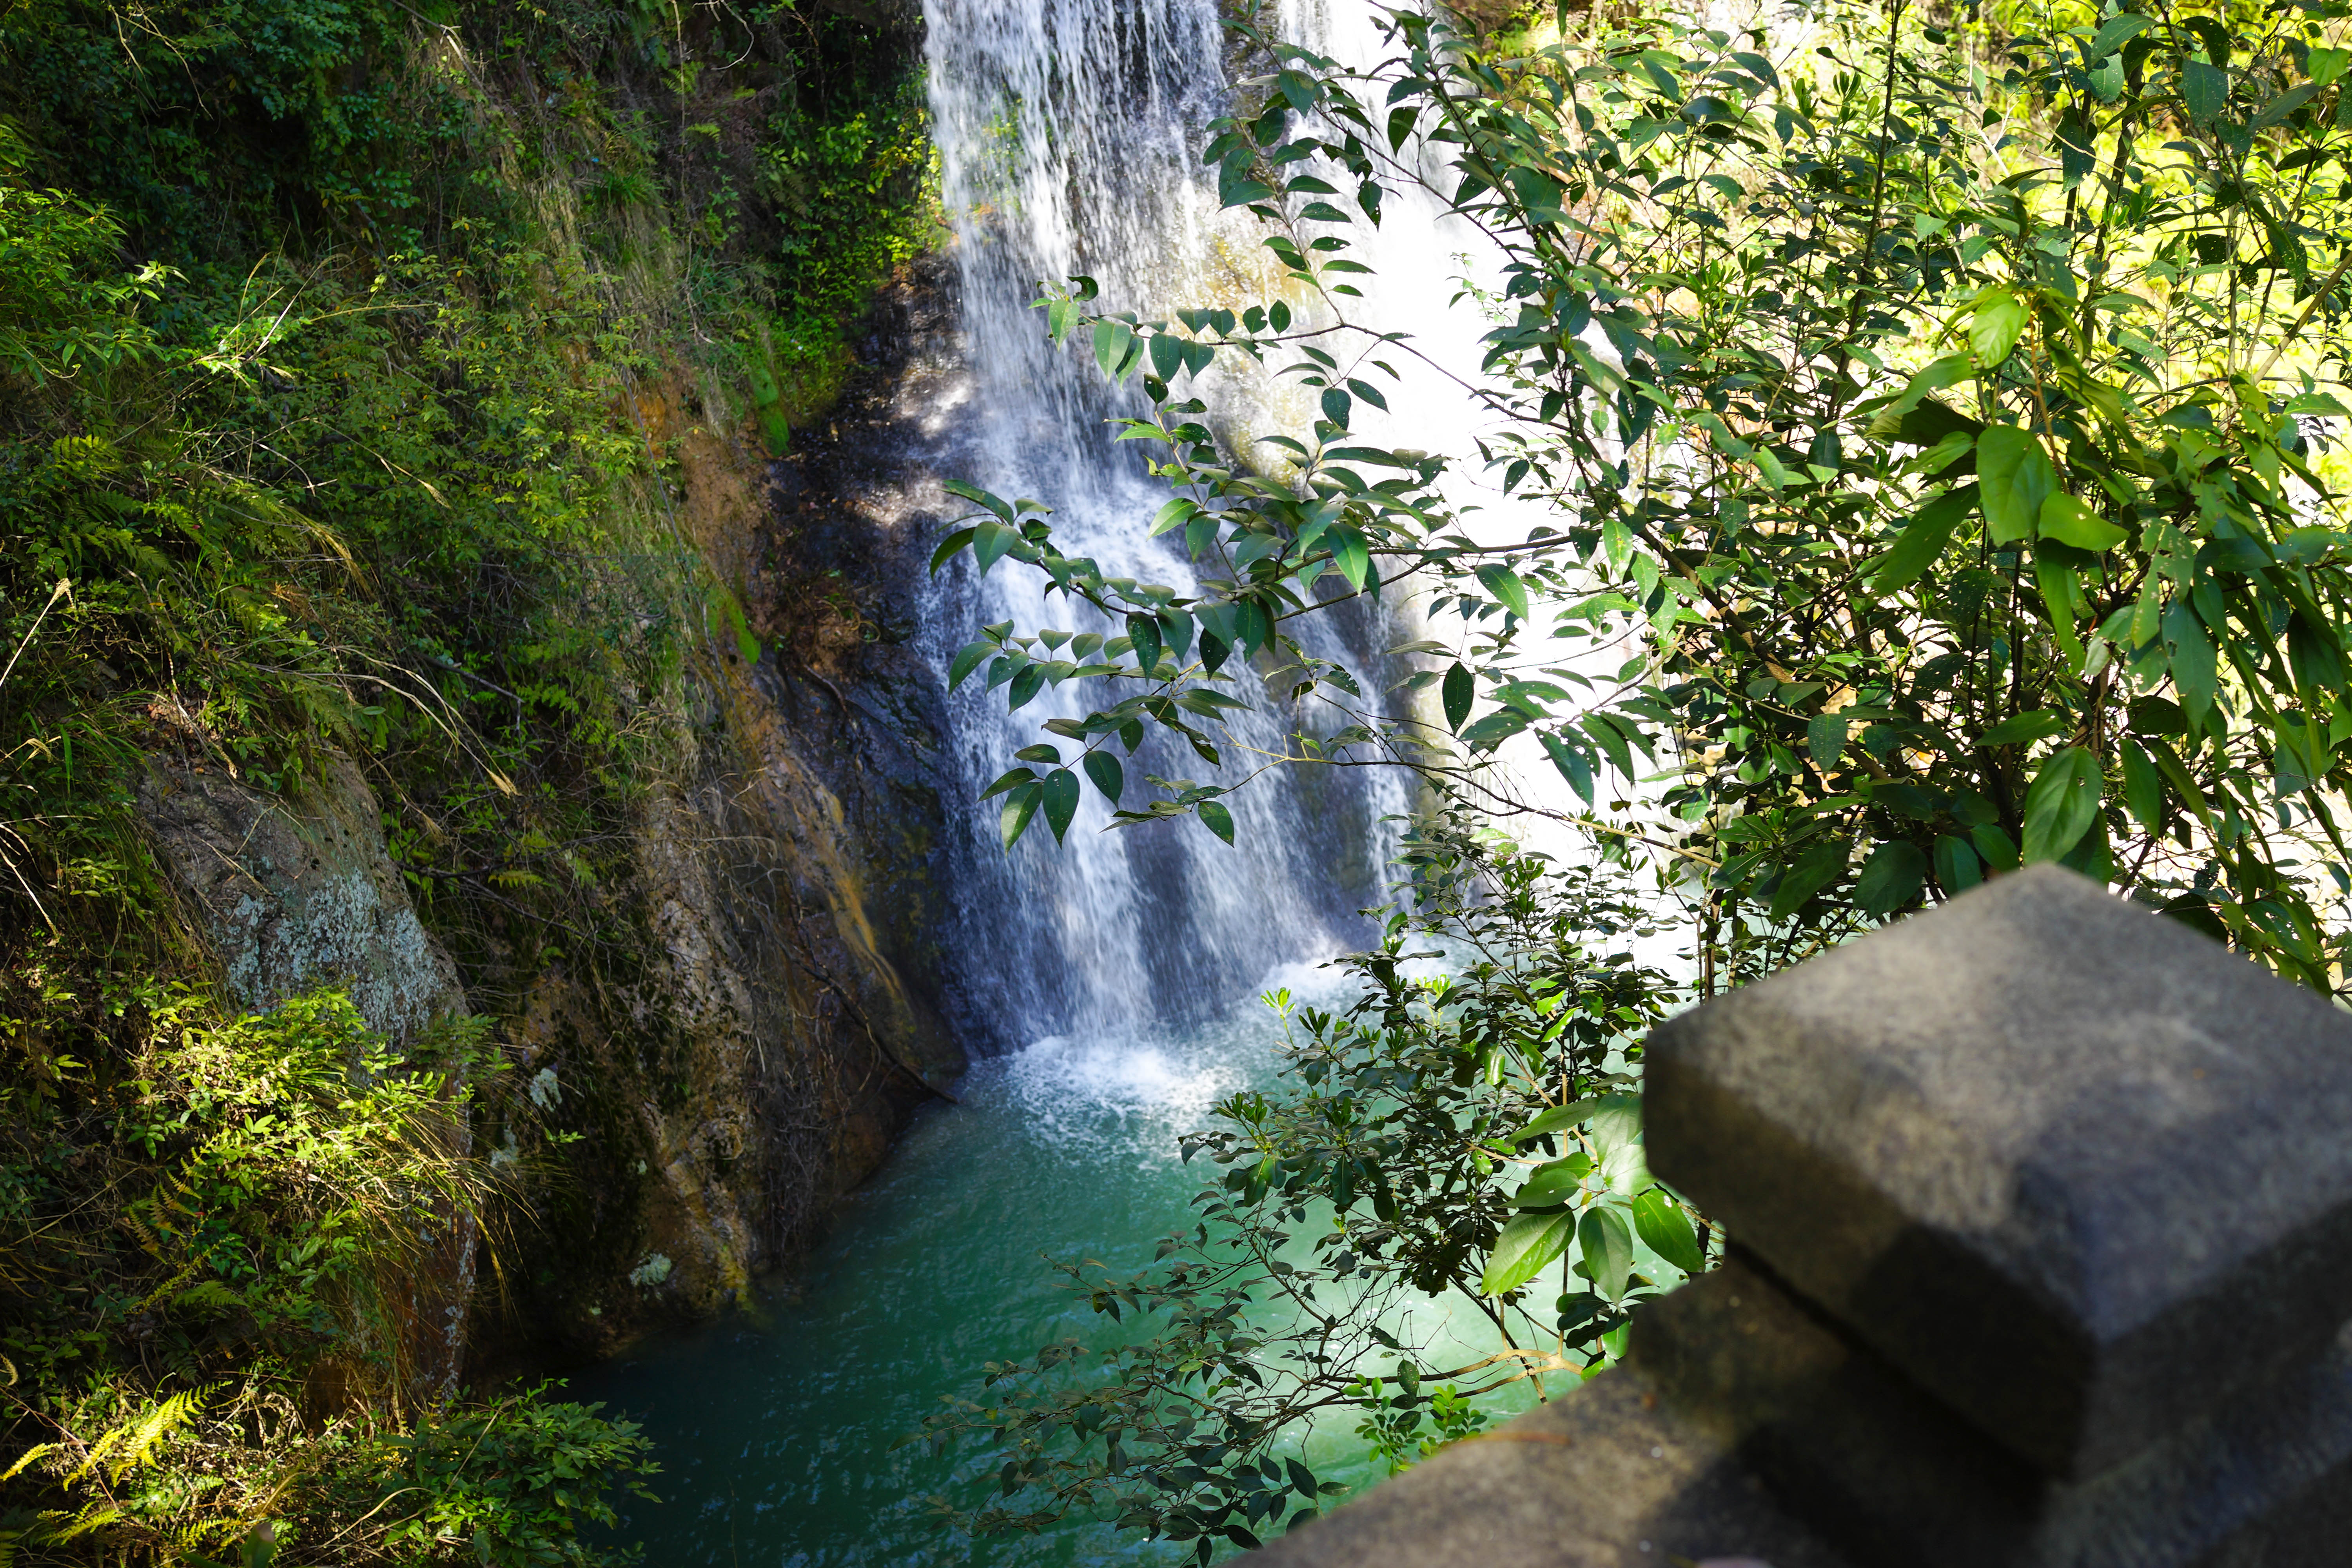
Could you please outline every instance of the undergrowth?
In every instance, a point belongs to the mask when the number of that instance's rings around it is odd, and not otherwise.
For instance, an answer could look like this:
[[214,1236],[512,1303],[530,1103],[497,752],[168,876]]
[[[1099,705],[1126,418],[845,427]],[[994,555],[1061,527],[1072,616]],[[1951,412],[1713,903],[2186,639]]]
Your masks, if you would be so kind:
[[[527,1224],[561,1138],[509,1079],[496,1017],[513,984],[568,943],[613,938],[604,889],[625,872],[634,804],[678,765],[686,680],[730,602],[669,520],[669,456],[640,411],[655,388],[691,399],[705,422],[780,448],[839,391],[858,311],[930,233],[931,160],[904,23],[866,24],[827,9],[319,0],[20,0],[0,7],[0,1562],[609,1562],[578,1534],[652,1472],[641,1435],[551,1390],[452,1397],[415,1365],[419,1322],[475,1247],[494,1279],[500,1237]],[[385,808],[388,842],[426,922],[458,958],[481,1018],[384,1040],[334,988],[243,1012],[148,851],[132,792],[157,757],[299,801],[336,753],[358,760]],[[477,1124],[531,1132],[523,1158],[494,1158]]]

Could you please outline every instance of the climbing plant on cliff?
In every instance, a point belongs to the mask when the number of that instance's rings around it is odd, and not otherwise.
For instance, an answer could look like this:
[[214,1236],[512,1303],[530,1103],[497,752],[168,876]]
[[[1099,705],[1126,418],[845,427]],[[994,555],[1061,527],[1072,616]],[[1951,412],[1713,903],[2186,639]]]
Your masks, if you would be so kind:
[[[1255,213],[1286,282],[1281,299],[1149,321],[1108,310],[1087,279],[1045,289],[1045,326],[1150,400],[1121,434],[1144,445],[1171,495],[1153,521],[1196,564],[1197,594],[1114,579],[1063,550],[1048,511],[989,497],[940,551],[1042,570],[1099,641],[992,626],[955,662],[1021,707],[1046,686],[1078,680],[1101,695],[996,784],[1004,837],[1068,828],[1085,775],[1113,798],[1123,827],[1191,816],[1230,840],[1227,796],[1268,767],[1323,763],[1406,768],[1441,801],[1505,825],[1548,817],[1588,837],[1598,863],[1641,871],[1681,925],[1690,984],[1705,994],[2029,861],[2062,860],[2324,992],[2342,988],[2352,702],[2342,633],[2352,590],[2344,488],[2352,127],[2344,5],[2063,5],[1943,22],[1902,5],[1813,6],[1770,30],[1717,30],[1663,9],[1591,13],[1561,36],[1497,50],[1432,9],[1401,9],[1379,66],[1354,69],[1244,27],[1271,70],[1206,150],[1227,204]],[[1369,276],[1357,240],[1410,186],[1476,231],[1489,260],[1464,294],[1491,320],[1477,395],[1492,420],[1477,451],[1433,456],[1371,442],[1358,428],[1407,388],[1414,345],[1349,323]],[[1400,708],[1299,632],[1311,618],[1373,595],[1410,599],[1431,630]],[[1221,447],[1199,377],[1221,355],[1298,378],[1318,405],[1312,430]],[[1128,795],[1118,761],[1157,725],[1220,770]],[[1289,751],[1228,769],[1220,713],[1244,705],[1297,712]],[[1371,1195],[1293,1150],[1275,1168],[1349,1222]],[[1561,1089],[1526,1123],[1601,1144],[1604,1127]],[[1591,1174],[1559,1194],[1584,1214],[1638,1203]],[[1557,1166],[1496,1146],[1496,1184],[1542,1183]],[[1228,1215],[1244,1230],[1275,1223],[1264,1207]]]
[[[540,1389],[475,1400],[452,1385],[467,1273],[554,1248],[516,1213],[568,1190],[548,1170],[580,1151],[504,1071],[506,1047],[480,1024],[387,1042],[340,994],[242,997],[157,858],[135,794],[148,769],[229,779],[257,810],[304,809],[307,789],[348,758],[375,788],[408,889],[487,1012],[568,959],[582,966],[642,953],[623,903],[638,806],[684,763],[694,661],[755,641],[671,519],[667,437],[641,417],[650,384],[727,435],[780,442],[841,384],[852,318],[924,237],[929,161],[906,29],[832,9],[407,4],[401,0],[22,0],[0,8],[0,1562],[603,1562],[630,1553],[584,1535],[649,1469],[635,1428]],[[503,1222],[504,1248],[471,1258],[470,1226]],[[417,1314],[431,1307],[435,1368],[418,1370]]]

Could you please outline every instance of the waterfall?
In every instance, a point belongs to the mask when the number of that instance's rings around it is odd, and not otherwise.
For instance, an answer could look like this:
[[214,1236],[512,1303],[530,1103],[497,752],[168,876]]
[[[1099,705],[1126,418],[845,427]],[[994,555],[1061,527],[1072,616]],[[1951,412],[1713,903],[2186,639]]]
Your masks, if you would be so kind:
[[[961,475],[1000,494],[1045,500],[1067,551],[1096,556],[1108,572],[1193,590],[1192,565],[1146,528],[1167,492],[1144,472],[1138,444],[1114,445],[1104,421],[1140,407],[1139,394],[1114,390],[1082,351],[1055,351],[1032,303],[1040,281],[1086,273],[1100,283],[1102,308],[1160,319],[1180,306],[1258,298],[1268,284],[1254,232],[1223,215],[1198,156],[1224,99],[1223,41],[1213,0],[926,0],[930,100],[960,279],[968,376],[953,395]],[[1011,713],[975,680],[950,700],[955,874],[968,991],[1000,1048],[1072,1031],[1116,1035],[1152,1018],[1187,1018],[1223,1005],[1277,963],[1334,952],[1365,935],[1354,911],[1381,901],[1390,817],[1405,808],[1404,782],[1372,770],[1282,767],[1233,798],[1238,841],[1230,848],[1192,820],[1106,832],[1109,809],[1090,786],[1066,844],[1055,846],[1040,818],[1009,857],[997,845],[993,807],[969,805],[1023,745],[1055,742],[1038,725],[1106,700],[1075,682]],[[1041,593],[1042,578],[1008,561],[981,579],[966,557],[940,574],[928,616],[940,667],[983,623],[1115,632],[1087,605]],[[1150,796],[1142,774],[1235,783],[1248,760],[1228,753],[1220,772],[1156,731],[1127,765],[1129,805]],[[1319,628],[1360,671],[1394,636],[1378,613]],[[1243,721],[1245,743],[1272,748],[1293,720],[1282,712]],[[1262,396],[1245,413],[1264,421],[1282,411]]]

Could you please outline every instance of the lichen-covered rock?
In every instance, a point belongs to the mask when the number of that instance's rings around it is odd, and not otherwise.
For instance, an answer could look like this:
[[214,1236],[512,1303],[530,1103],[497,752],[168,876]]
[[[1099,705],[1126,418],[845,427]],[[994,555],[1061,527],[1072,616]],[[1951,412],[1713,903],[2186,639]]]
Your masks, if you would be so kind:
[[[397,1043],[410,1043],[436,1020],[470,1016],[467,998],[452,959],[422,924],[388,856],[376,798],[350,760],[330,754],[320,775],[289,795],[265,795],[217,768],[152,755],[136,788],[135,805],[160,865],[188,902],[215,957],[227,995],[237,1005],[258,1011],[324,984],[341,987],[371,1026]],[[475,1279],[478,1231],[470,1217],[445,1212],[400,1310],[412,1396],[437,1399],[453,1390],[460,1374]]]
[[194,904],[218,961],[228,994],[240,1005],[257,1010],[324,984],[341,984],[372,1028],[404,1041],[439,1016],[467,1015],[467,999],[455,965],[420,921],[386,850],[376,798],[350,760],[330,754],[320,776],[290,797],[263,794],[216,768],[152,757],[135,792],[138,813],[167,872]]

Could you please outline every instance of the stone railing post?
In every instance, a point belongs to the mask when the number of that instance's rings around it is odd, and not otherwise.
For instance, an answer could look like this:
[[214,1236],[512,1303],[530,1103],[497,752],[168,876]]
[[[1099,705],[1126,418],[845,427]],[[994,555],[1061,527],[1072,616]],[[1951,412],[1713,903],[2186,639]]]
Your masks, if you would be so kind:
[[1264,1552],[1280,1563],[1758,1564],[1786,1568],[2296,1568],[2352,1563],[2352,1016],[2188,930],[2055,868],[2017,874],[1671,1020],[1651,1037],[1644,1098],[1650,1165],[1731,1237],[1727,1265],[1643,1310],[1623,1364],[1482,1441],[1460,1444]]

